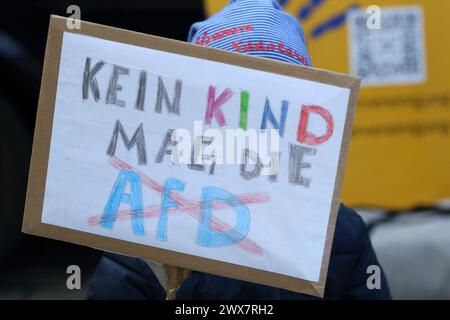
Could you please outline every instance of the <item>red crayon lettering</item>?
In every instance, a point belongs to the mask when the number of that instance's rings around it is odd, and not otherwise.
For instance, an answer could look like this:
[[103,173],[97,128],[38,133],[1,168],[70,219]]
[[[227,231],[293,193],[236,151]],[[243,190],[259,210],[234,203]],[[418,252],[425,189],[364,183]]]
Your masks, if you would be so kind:
[[[302,107],[300,119],[297,134],[297,141],[300,143],[310,145],[318,145],[323,143],[328,140],[331,136],[333,132],[334,122],[331,113],[325,109],[319,106],[311,105],[303,105]],[[320,115],[325,121],[327,126],[326,133],[321,136],[318,136],[312,133],[307,130],[309,119],[310,113],[314,113]]]

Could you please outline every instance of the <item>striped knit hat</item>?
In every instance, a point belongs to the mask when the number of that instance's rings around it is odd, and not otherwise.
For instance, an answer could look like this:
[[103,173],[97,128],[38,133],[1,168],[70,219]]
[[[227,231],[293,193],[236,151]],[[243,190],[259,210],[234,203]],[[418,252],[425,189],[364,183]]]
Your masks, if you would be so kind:
[[188,41],[194,43],[210,47],[279,60],[308,66],[312,65],[305,43],[303,31],[297,19],[283,10],[276,0],[231,0],[226,7],[216,14],[205,20],[192,25],[189,32]]

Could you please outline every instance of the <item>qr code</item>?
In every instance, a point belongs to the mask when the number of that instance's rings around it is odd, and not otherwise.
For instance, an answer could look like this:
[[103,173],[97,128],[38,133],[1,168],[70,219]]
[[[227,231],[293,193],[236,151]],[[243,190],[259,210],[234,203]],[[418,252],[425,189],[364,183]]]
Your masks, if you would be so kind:
[[424,82],[426,78],[423,20],[422,10],[420,6],[408,6],[406,7],[399,7],[381,8],[379,18],[379,28],[372,28],[368,22],[373,16],[364,10],[352,10],[348,15],[348,20],[350,59],[351,72],[362,77],[362,84],[366,86],[419,83]]

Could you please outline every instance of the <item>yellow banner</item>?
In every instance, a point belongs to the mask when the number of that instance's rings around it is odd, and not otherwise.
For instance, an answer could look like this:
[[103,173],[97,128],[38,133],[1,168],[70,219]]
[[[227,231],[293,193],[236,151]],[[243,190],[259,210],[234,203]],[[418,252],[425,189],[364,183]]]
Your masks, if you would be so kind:
[[[375,1],[359,0],[279,0],[286,11],[298,17],[304,29],[308,47],[315,67],[341,72],[362,75],[363,85],[357,110],[344,184],[343,201],[352,206],[371,206],[395,209],[404,209],[416,206],[430,205],[442,199],[450,198],[450,107],[449,103],[450,89],[450,0],[379,0]],[[205,8],[208,16],[218,11],[229,1],[225,0],[205,0]]]

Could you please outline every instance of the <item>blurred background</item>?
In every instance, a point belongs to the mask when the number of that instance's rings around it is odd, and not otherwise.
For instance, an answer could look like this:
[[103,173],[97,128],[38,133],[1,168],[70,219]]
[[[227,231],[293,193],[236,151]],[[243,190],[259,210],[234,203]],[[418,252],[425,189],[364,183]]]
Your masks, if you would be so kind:
[[[434,0],[279,0],[282,6],[302,22],[314,67],[360,75],[363,81],[355,122],[343,192],[343,201],[358,210],[368,225],[374,247],[390,283],[393,296],[397,299],[450,299],[450,79],[450,36],[447,32],[450,28],[450,1]],[[0,203],[0,299],[84,299],[89,281],[100,255],[100,251],[56,241],[25,235],[20,232],[32,142],[49,18],[50,14],[70,16],[66,8],[76,4],[81,10],[81,19],[112,26],[185,41],[190,25],[220,10],[228,0],[135,0],[121,1],[111,0],[81,1],[45,0],[39,1],[5,0],[0,3],[0,127],[1,142],[0,175],[2,179]],[[80,266],[82,274],[82,290],[68,290],[66,286],[66,267],[74,264]]]

